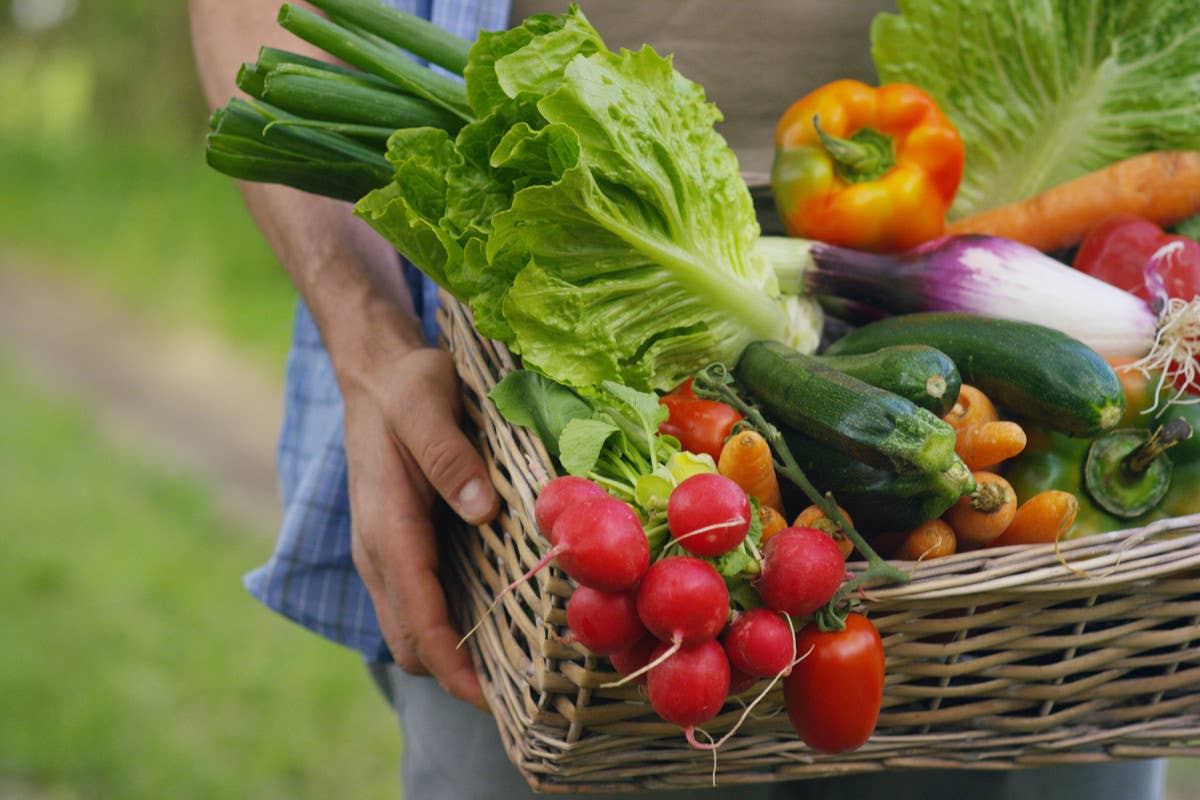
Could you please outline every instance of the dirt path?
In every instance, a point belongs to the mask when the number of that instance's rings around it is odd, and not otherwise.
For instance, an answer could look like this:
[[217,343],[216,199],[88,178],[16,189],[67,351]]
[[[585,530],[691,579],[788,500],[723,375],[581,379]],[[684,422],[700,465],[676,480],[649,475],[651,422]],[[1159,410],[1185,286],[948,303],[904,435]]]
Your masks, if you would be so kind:
[[165,332],[133,318],[113,303],[72,285],[46,278],[43,273],[0,252],[0,352],[48,388],[93,410],[102,427],[117,441],[128,443],[153,461],[213,485],[222,510],[268,536],[277,528],[279,514],[273,461],[282,397],[281,374],[272,376],[203,336]]

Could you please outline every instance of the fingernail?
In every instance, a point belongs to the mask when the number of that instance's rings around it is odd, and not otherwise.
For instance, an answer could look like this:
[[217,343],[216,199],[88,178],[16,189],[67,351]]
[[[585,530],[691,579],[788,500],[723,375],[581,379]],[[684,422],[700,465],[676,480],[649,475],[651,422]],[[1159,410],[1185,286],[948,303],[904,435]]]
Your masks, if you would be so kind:
[[456,504],[460,515],[469,520],[478,519],[484,516],[490,511],[491,503],[491,498],[482,479],[475,478],[469,481],[460,491]]

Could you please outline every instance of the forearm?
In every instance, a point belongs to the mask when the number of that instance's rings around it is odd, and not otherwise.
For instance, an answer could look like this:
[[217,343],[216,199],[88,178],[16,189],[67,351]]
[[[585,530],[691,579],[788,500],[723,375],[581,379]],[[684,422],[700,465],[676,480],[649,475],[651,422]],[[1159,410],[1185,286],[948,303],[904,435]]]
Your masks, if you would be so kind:
[[[253,217],[314,316],[343,385],[355,374],[372,369],[371,360],[379,349],[393,352],[423,346],[421,331],[393,248],[353,215],[348,204],[275,185],[240,183],[239,187]],[[255,57],[258,47],[265,44],[320,56],[303,42],[294,39],[275,24],[278,0],[191,0],[190,9],[193,43],[198,72],[208,104],[215,108],[236,92],[235,77],[240,64]]]

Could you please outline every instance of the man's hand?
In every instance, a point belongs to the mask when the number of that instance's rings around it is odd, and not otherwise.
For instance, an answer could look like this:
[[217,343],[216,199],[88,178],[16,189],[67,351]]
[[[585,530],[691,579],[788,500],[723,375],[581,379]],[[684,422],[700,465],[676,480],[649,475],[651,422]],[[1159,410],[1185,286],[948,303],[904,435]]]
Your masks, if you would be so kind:
[[[244,184],[240,187],[252,215],[315,318],[337,375],[345,404],[345,447],[348,460],[354,561],[370,592],[386,640],[398,664],[408,672],[432,674],[452,695],[482,706],[484,702],[467,653],[456,648],[459,636],[449,621],[446,601],[438,576],[437,533],[430,518],[435,491],[466,521],[479,524],[493,517],[499,505],[482,460],[458,427],[460,393],[450,355],[425,346],[394,248],[352,216],[351,205],[272,185]],[[233,80],[242,61],[252,60],[260,44],[273,45],[320,57],[318,52],[290,36],[275,24],[279,0],[190,0],[190,15],[198,72],[210,107],[217,107],[236,91]]]
[[435,489],[463,519],[473,523],[488,521],[496,513],[498,503],[483,462],[459,428],[459,388],[451,357],[443,351],[415,348],[375,371],[374,375],[342,381],[346,410],[346,449],[349,466],[354,561],[370,592],[383,633],[397,664],[408,673],[433,675],[451,695],[483,707],[484,700],[467,651],[456,646],[461,634],[451,625],[438,571],[437,533],[430,518]]

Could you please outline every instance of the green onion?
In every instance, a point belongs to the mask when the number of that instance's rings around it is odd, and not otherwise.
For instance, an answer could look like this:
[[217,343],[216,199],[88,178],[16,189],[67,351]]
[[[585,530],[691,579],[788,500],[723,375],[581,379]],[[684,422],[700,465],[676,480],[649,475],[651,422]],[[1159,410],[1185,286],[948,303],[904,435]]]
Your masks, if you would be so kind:
[[319,70],[295,65],[284,65],[266,75],[258,97],[299,116],[312,120],[346,122],[361,125],[387,128],[389,134],[399,128],[414,127],[438,127],[455,134],[464,122],[459,117],[422,99],[376,88],[353,77],[321,75]]
[[282,184],[310,193],[347,201],[354,202],[373,190],[387,184],[391,177],[390,172],[381,179],[376,170],[364,164],[321,162],[300,162],[247,155],[242,143],[216,141],[215,144],[210,136],[210,144],[206,152],[207,164],[221,172],[242,180]]
[[305,128],[306,121],[267,104],[234,99],[212,115],[205,158],[213,168],[238,179],[280,183],[309,192],[352,201],[389,182],[394,171],[381,152],[336,132]]
[[385,6],[375,0],[309,0],[310,4],[326,13],[336,21],[347,23],[362,30],[370,31],[376,36],[446,70],[461,76],[466,66],[471,43],[440,28],[428,21],[408,13]]
[[464,85],[460,81],[421,66],[398,49],[387,49],[358,34],[304,9],[286,4],[280,8],[278,22],[285,29],[336,57],[369,73],[385,79],[407,91],[455,114],[465,121],[472,119]]

